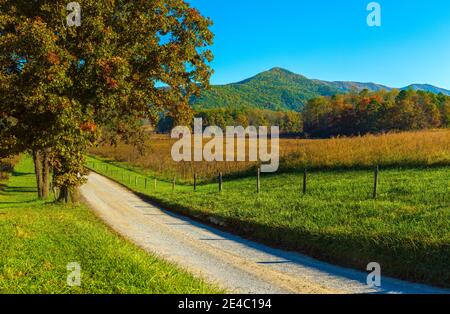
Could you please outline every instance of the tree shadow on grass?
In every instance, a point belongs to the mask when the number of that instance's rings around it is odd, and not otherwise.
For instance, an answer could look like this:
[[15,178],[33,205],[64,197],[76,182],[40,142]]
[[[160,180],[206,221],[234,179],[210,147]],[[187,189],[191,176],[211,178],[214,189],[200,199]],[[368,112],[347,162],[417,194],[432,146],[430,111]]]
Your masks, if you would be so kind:
[[13,202],[1,202],[2,205],[10,205],[27,204],[31,204],[36,202],[36,199],[32,199],[32,200],[21,201]]
[[11,175],[14,177],[18,177],[30,175],[34,175],[34,173],[28,172],[22,172],[14,171]]
[[25,187],[13,186],[9,186],[5,188],[4,191],[5,194],[10,193],[37,193],[37,188],[31,187]]
[[[300,228],[294,229],[288,226],[272,226],[262,222],[246,221],[218,214],[205,214],[185,206],[158,198],[135,192],[137,196],[159,208],[166,214],[205,229],[216,234],[218,238],[202,239],[208,241],[214,241],[233,240],[254,249],[271,254],[280,259],[274,263],[271,259],[257,262],[261,264],[295,264],[308,267],[355,281],[365,286],[367,277],[366,266],[370,261],[377,260],[383,267],[385,275],[420,283],[436,285],[443,288],[449,288],[448,258],[450,250],[450,246],[446,243],[435,244],[422,241],[418,247],[411,245],[409,238],[398,238],[396,246],[387,241],[374,243],[370,240],[357,234],[350,235],[337,233],[318,235]],[[386,277],[382,286],[372,293],[385,293],[391,291],[410,291],[415,294],[419,291],[432,291],[427,293],[437,293],[432,287],[422,287],[406,286],[401,282]],[[221,226],[211,223],[211,217],[226,224]]]
[[[5,184],[0,190],[0,196],[3,198],[0,202],[1,205],[26,204],[30,204],[36,201],[35,195],[37,195],[37,187],[23,186],[11,185]],[[19,176],[26,175],[19,172]]]

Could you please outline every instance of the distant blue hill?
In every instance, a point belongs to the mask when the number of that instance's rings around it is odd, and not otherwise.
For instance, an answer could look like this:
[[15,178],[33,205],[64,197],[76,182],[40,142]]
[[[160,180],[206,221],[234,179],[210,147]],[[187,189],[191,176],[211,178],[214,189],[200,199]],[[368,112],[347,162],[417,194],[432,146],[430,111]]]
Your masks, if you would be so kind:
[[[278,110],[296,110],[301,108],[309,99],[320,96],[329,96],[340,93],[344,93],[352,91],[360,91],[367,89],[371,91],[388,90],[392,90],[392,88],[387,86],[373,83],[369,83],[338,81],[333,82],[310,79],[306,77],[281,68],[274,68],[243,81],[225,85],[220,85],[212,86],[210,90],[204,92],[200,98],[193,98],[192,103],[193,107],[198,109],[223,108],[246,108],[244,107]],[[403,90],[410,89],[428,91],[436,94],[441,93],[450,96],[450,91],[445,89],[425,84],[412,84],[412,85],[398,89]]]
[[403,88],[402,89],[402,90],[406,90],[409,89],[426,91],[438,94],[441,93],[446,94],[444,95],[450,96],[450,90],[448,90],[431,85],[427,84],[413,84]]

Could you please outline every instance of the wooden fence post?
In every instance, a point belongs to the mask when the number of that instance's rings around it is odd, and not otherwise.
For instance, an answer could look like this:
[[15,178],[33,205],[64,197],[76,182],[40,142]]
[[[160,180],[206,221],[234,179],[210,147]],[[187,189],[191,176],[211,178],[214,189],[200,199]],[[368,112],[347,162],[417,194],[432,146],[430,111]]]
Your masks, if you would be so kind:
[[222,184],[223,186],[222,182],[223,184],[222,179],[222,172],[220,172],[219,175],[219,192],[222,192]]
[[258,166],[257,173],[257,193],[260,193],[260,187],[261,189],[260,182],[260,173],[261,171],[259,167]]
[[197,189],[197,176],[195,172],[194,174],[194,191],[198,190]]
[[374,171],[374,180],[373,195],[373,199],[375,199],[377,198],[378,182],[379,171],[379,167],[380,166],[376,165]]
[[156,192],[157,186],[157,180],[155,177],[154,182],[154,189]]
[[307,190],[307,169],[305,166],[303,173],[303,194],[306,194]]
[[147,180],[149,179],[145,178],[145,191],[147,188]]

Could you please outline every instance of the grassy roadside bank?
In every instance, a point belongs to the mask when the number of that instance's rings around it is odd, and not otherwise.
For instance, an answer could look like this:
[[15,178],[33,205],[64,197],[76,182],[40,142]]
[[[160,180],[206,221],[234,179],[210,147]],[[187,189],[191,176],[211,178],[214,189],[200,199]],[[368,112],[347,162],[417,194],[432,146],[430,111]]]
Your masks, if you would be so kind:
[[[36,200],[35,183],[32,161],[25,156],[16,167],[6,187],[0,190],[0,293],[42,293],[46,294],[61,293],[150,293],[216,293],[220,290],[196,278],[175,266],[145,252],[112,232],[84,206],[71,207]],[[81,287],[69,287],[66,283],[69,272],[66,267],[70,262],[78,262],[81,267]]]
[[262,193],[256,194],[255,178],[232,180],[225,179],[223,192],[219,194],[217,184],[200,185],[195,193],[191,185],[177,185],[173,192],[171,182],[157,181],[156,191],[153,179],[148,178],[145,188],[145,177],[137,171],[128,169],[123,162],[119,165],[95,158],[89,158],[89,163],[96,162],[96,171],[106,175],[167,208],[215,225],[240,235],[277,247],[299,251],[326,261],[364,270],[369,262],[377,262],[381,264],[383,275],[450,288],[450,273],[448,263],[450,255],[450,167],[442,167],[415,169],[396,169],[382,170],[380,180],[380,193],[377,201],[370,198],[373,179],[371,171],[358,170],[311,172],[307,196],[301,195],[301,176],[294,174],[280,174],[262,177]]

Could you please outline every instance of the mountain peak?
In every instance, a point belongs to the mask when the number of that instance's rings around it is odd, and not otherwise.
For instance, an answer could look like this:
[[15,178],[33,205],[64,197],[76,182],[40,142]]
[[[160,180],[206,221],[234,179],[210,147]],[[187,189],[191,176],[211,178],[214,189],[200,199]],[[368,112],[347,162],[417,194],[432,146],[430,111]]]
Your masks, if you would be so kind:
[[294,73],[286,69],[279,67],[275,67],[271,68],[268,72],[280,72],[293,74],[291,73]]
[[269,70],[265,72],[262,73],[266,73],[275,74],[281,75],[292,76],[304,77],[303,75],[295,73],[291,71],[284,68],[278,67],[274,67]]
[[[366,89],[370,91],[391,90],[391,87],[386,86],[374,83],[367,83],[344,81],[337,81],[333,82],[311,79],[280,67],[275,67],[245,80],[236,83],[218,86],[213,86],[212,89],[203,93],[202,97],[197,98],[191,103],[198,108],[260,108],[276,110],[300,110],[308,100],[320,96],[330,96],[346,92],[359,91]],[[450,96],[450,91],[449,91],[430,85],[414,84],[404,89],[410,88],[432,92],[437,94],[441,92]]]
[[301,75],[297,74],[294,73],[286,69],[279,67],[274,67],[269,70],[259,73],[254,76],[239,82],[233,84],[236,85],[240,85],[257,82],[262,80],[266,81],[269,80],[289,80],[287,81],[298,79],[307,79]]

